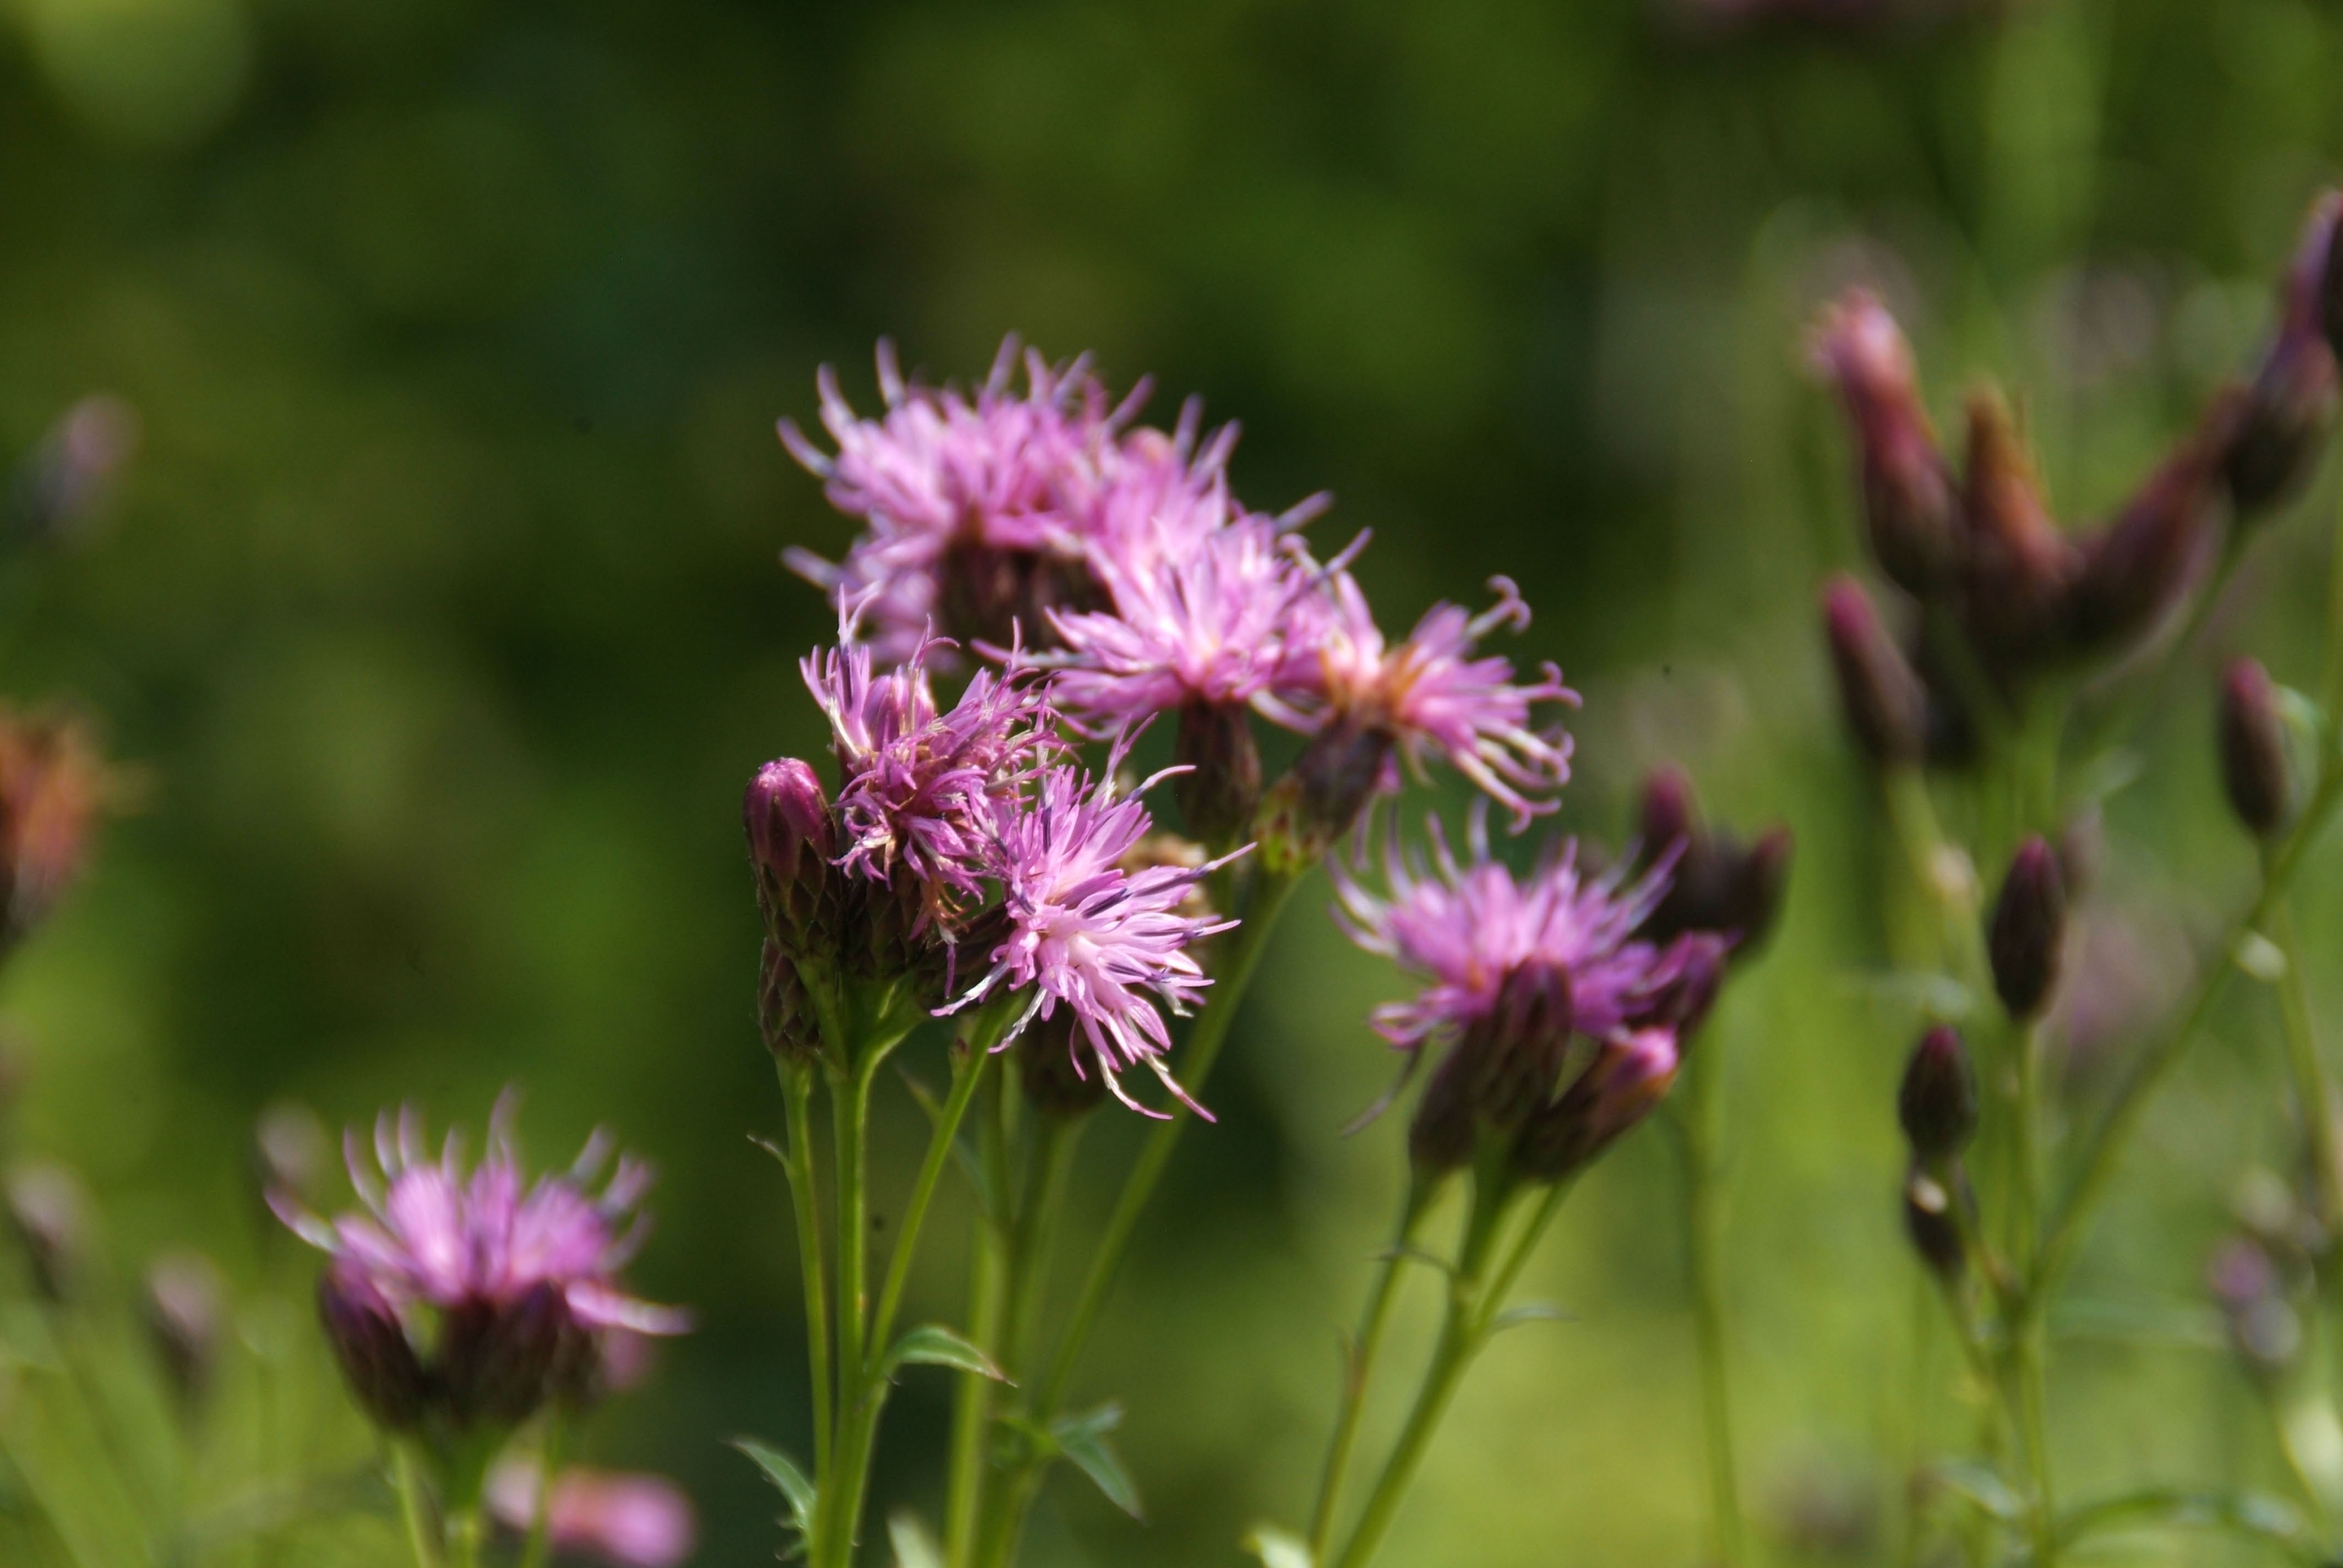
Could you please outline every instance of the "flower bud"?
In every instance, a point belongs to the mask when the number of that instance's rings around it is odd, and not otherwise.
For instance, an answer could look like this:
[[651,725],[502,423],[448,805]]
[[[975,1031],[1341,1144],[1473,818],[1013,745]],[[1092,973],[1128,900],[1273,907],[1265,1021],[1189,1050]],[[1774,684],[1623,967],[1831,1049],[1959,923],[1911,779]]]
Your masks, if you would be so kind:
[[762,945],[758,1000],[760,1029],[768,1049],[779,1060],[797,1062],[810,1061],[820,1054],[821,1040],[818,1018],[796,964],[769,935]]
[[363,1411],[377,1425],[388,1432],[408,1431],[419,1423],[430,1396],[431,1383],[396,1309],[358,1267],[338,1261],[321,1276],[317,1292],[321,1323],[347,1382]]
[[1664,972],[1669,977],[1632,1013],[1629,1022],[1637,1029],[1663,1028],[1674,1035],[1680,1045],[1688,1042],[1715,1005],[1725,979],[1727,962],[1736,947],[1728,936],[1714,930],[1693,930],[1676,937],[1671,944]]
[[2343,360],[2343,246],[2334,243],[2338,226],[2343,226],[2343,193],[2331,189],[2321,194],[2313,204],[2296,260],[2297,272],[2308,281],[2316,274],[2316,317],[2322,337],[2332,354]]
[[1997,394],[1981,389],[1968,399],[1968,452],[1963,509],[1966,540],[1962,601],[1962,622],[1979,657],[1996,670],[2017,669],[2056,651],[2066,625],[2069,588],[2080,568],[2079,557],[2053,520],[2012,414]]
[[1481,1133],[1513,1134],[1546,1105],[1559,1079],[1574,1021],[1568,976],[1561,968],[1534,963],[1516,968],[1505,977],[1489,1013],[1472,1023],[1434,1069],[1410,1125],[1410,1159],[1420,1175],[1432,1178],[1468,1163]]
[[2222,467],[2230,444],[2217,422],[2226,417],[2217,408],[2214,427],[2200,427],[2147,480],[2114,520],[2081,546],[2081,570],[2075,579],[2070,609],[2072,633],[2079,648],[2097,648],[2121,646],[2145,633],[2180,598],[2214,548],[2220,528],[2217,510]]
[[1927,697],[1915,670],[1882,625],[1869,597],[1855,580],[1841,575],[1828,584],[1823,596],[1825,630],[1846,722],[1857,743],[1874,761],[1887,766],[1916,764],[1923,756],[1926,737]]
[[2278,691],[2264,667],[2256,659],[2242,657],[2229,664],[2222,682],[2218,735],[2222,775],[2228,799],[2238,819],[2258,838],[2268,838],[2282,830],[2295,813],[2294,788]]
[[1959,546],[1953,478],[1936,441],[1918,395],[1910,349],[1897,326],[1875,295],[1858,287],[1824,312],[1814,338],[1814,357],[1818,368],[1835,383],[1855,437],[1865,528],[1874,557],[1889,579],[1911,593],[1926,596],[1946,585],[1954,573]]
[[78,1179],[62,1166],[43,1162],[24,1166],[9,1179],[6,1194],[11,1221],[27,1259],[33,1286],[41,1296],[55,1303],[74,1298],[87,1260],[90,1224],[88,1196]]
[[556,1373],[562,1372],[575,1345],[577,1328],[558,1285],[543,1280],[512,1302],[476,1299],[460,1302],[444,1312],[437,1361],[441,1392],[449,1419],[458,1429],[480,1425],[500,1430],[518,1426],[536,1412],[556,1391]]
[[1976,1131],[1979,1117],[1978,1089],[1974,1070],[1960,1034],[1949,1026],[1940,1025],[1926,1031],[1912,1053],[1901,1082],[1898,1098],[1899,1121],[1916,1161],[1935,1171],[1960,1153]]
[[1222,849],[1234,844],[1252,820],[1261,800],[1262,781],[1261,759],[1248,709],[1243,705],[1192,701],[1181,708],[1175,747],[1175,762],[1191,769],[1172,779],[1174,794],[1190,833],[1202,841]]
[[759,905],[772,936],[792,952],[803,952],[821,915],[823,894],[832,874],[833,835],[829,801],[813,769],[800,759],[783,759],[764,764],[747,789],[743,805],[744,823],[757,880]]
[[1352,831],[1392,768],[1393,741],[1387,732],[1344,718],[1327,725],[1305,747],[1291,770],[1266,792],[1255,819],[1253,835],[1263,870],[1274,876],[1294,876],[1316,864],[1334,843]]
[[2064,881],[2056,850],[2038,834],[2025,840],[2015,854],[1993,910],[1988,934],[1988,957],[1996,991],[2010,1018],[2029,1020],[2042,1010],[2057,979],[2066,924],[2066,898]]
[[1966,1250],[1958,1217],[1952,1211],[1953,1203],[1966,1201],[1966,1180],[1955,1167],[1943,1181],[1916,1162],[1908,1171],[1902,1194],[1907,1236],[1925,1264],[1947,1284],[1959,1281],[1966,1266]]
[[1639,835],[1643,857],[1647,864],[1680,842],[1689,842],[1699,829],[1691,781],[1681,769],[1665,765],[1654,769],[1645,779],[1639,807]]
[[1063,1119],[1077,1119],[1098,1107],[1109,1092],[1103,1070],[1094,1062],[1085,1065],[1077,1055],[1082,1045],[1077,1038],[1077,1016],[1072,1007],[1061,1004],[1049,1019],[1037,1020],[1018,1037],[1015,1047],[1020,1083],[1029,1104],[1042,1115]]
[[2279,327],[2247,387],[2222,394],[2229,430],[2224,473],[2239,521],[2248,524],[2298,495],[2317,467],[2334,418],[2338,392],[2335,344],[2337,308],[2343,301],[2332,238],[2343,198],[2329,191],[2314,203],[2279,291]]
[[1643,1030],[1599,1042],[1595,1057],[1558,1099],[1531,1121],[1520,1141],[1517,1162],[1522,1173],[1533,1181],[1554,1181],[1581,1171],[1647,1115],[1667,1093],[1679,1066],[1678,1043],[1673,1031],[1663,1028]]
[[144,1315],[146,1330],[160,1359],[168,1382],[184,1411],[199,1410],[209,1392],[224,1326],[223,1288],[217,1270],[199,1253],[182,1251],[165,1255],[149,1269],[145,1282]]
[[1769,935],[1784,901],[1795,845],[1794,836],[1787,826],[1776,826],[1760,836],[1757,840],[1737,857],[1727,889],[1726,930],[1739,933],[1733,951],[1737,958],[1755,952]]

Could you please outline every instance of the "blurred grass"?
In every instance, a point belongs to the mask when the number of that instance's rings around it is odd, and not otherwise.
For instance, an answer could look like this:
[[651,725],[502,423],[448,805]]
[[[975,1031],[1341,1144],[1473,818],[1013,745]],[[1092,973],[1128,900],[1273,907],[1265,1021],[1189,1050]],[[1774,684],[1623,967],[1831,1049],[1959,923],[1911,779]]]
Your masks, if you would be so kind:
[[[1831,717],[1810,622],[1814,582],[1855,556],[1842,438],[1796,362],[1805,312],[1851,276],[1875,276],[1912,324],[1936,408],[1987,370],[2020,389],[2062,509],[2103,512],[2256,339],[2301,206],[2343,150],[2343,17],[2307,0],[2038,0],[1995,20],[1702,30],[1640,0],[1371,8],[1332,4],[758,5],[265,0],[15,0],[0,40],[0,447],[25,448],[72,398],[109,388],[141,412],[146,447],[98,538],[0,577],[0,688],[85,704],[149,782],[145,809],[107,831],[92,876],[0,989],[34,1063],[15,1139],[89,1173],[124,1264],[186,1239],[251,1281],[260,1266],[242,1145],[252,1111],[287,1092],[346,1121],[407,1094],[476,1124],[505,1081],[529,1087],[525,1129],[548,1158],[606,1119],[667,1172],[644,1289],[699,1307],[705,1327],[594,1433],[594,1454],[682,1475],[707,1513],[706,1561],[758,1561],[773,1504],[719,1438],[743,1429],[803,1445],[793,1288],[780,1184],[742,1136],[779,1120],[750,1013],[755,935],[733,805],[757,761],[818,744],[792,661],[826,629],[820,600],[774,563],[785,541],[834,551],[850,533],[770,438],[829,358],[866,403],[876,336],[940,374],[979,375],[1004,329],[1186,396],[1247,424],[1235,476],[1256,506],[1336,492],[1322,538],[1377,530],[1363,572],[1389,624],[1507,571],[1541,612],[1519,655],[1558,658],[1588,696],[1570,823],[1614,838],[1641,766],[1681,757],[1726,820],[1788,819],[1801,838],[1789,920],[1705,1043],[1731,1075],[1732,1263],[1747,1462],[1762,1524],[1893,1512],[1891,1464],[1907,1452],[1915,1291],[1895,1225],[1892,1092],[1912,1010],[1879,980],[1881,841]],[[1131,1402],[1127,1446],[1154,1522],[1142,1532],[1062,1483],[1036,1526],[1035,1562],[1224,1563],[1252,1520],[1298,1515],[1332,1394],[1332,1346],[1395,1197],[1395,1126],[1336,1136],[1391,1068],[1362,1014],[1396,982],[1302,911],[1154,1220],[1086,1381]],[[1475,1377],[1393,1546],[1393,1563],[1689,1562],[1698,1538],[1695,1409],[1667,1150],[1646,1133],[1587,1183],[1536,1275],[1579,1321],[1513,1335]],[[2234,1179],[2284,1154],[2268,1000],[2241,992],[2154,1126],[2077,1289],[2187,1302]],[[2116,1475],[2271,1481],[2241,1381],[2206,1352],[2107,1346],[2066,1357],[2054,1394],[2070,1493]],[[2167,909],[2201,936],[2245,890],[2248,853],[2217,812],[2203,672],[2151,723],[2148,771],[2111,809],[2110,920]],[[2211,639],[2308,672],[2331,488],[2266,539]],[[880,1493],[928,1506],[946,1391],[914,1377],[891,1416]],[[2314,951],[2343,930],[2330,851],[2305,881]],[[950,1223],[914,1290],[942,1312],[960,1278]],[[1110,1121],[1092,1138],[1095,1207],[1135,1130]],[[909,1161],[916,1114],[897,1102],[879,1146]]]

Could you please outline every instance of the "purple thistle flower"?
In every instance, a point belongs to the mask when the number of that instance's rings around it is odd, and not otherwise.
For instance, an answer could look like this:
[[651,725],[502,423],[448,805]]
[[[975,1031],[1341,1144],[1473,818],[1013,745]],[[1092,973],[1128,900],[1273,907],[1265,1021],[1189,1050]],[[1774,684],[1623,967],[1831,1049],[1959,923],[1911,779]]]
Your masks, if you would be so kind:
[[1427,1042],[1454,1039],[1497,1008],[1509,977],[1532,967],[1557,972],[1566,980],[1572,1028],[1599,1040],[1620,1039],[1665,999],[1667,987],[1689,955],[1681,943],[1664,950],[1631,937],[1665,894],[1668,867],[1664,861],[1632,883],[1623,883],[1624,870],[1590,879],[1579,871],[1574,840],[1552,846],[1525,878],[1489,858],[1483,811],[1475,811],[1470,832],[1470,861],[1459,864],[1437,819],[1430,822],[1431,864],[1391,843],[1384,857],[1388,897],[1370,893],[1344,867],[1329,862],[1338,892],[1337,921],[1358,946],[1392,958],[1429,980],[1415,997],[1375,1009],[1373,1027],[1397,1047],[1418,1053]]
[[512,1098],[499,1101],[481,1160],[468,1174],[460,1136],[451,1130],[436,1161],[427,1156],[421,1117],[412,1106],[378,1117],[372,1149],[380,1175],[369,1170],[355,1130],[345,1137],[350,1176],[367,1211],[326,1222],[282,1191],[270,1193],[271,1207],[290,1229],[336,1259],[336,1265],[398,1311],[512,1308],[549,1285],[580,1327],[666,1335],[688,1331],[689,1313],[633,1299],[619,1289],[616,1275],[639,1248],[649,1224],[637,1210],[653,1178],[646,1164],[622,1157],[598,1195],[590,1191],[612,1151],[607,1135],[596,1133],[571,1169],[526,1185],[508,1129]]
[[1188,950],[1195,941],[1237,924],[1183,912],[1192,888],[1233,856],[1195,866],[1156,864],[1131,871],[1121,863],[1152,826],[1138,790],[1121,795],[1110,781],[1121,759],[1118,749],[1102,782],[1067,764],[1042,773],[1030,802],[1003,801],[996,808],[996,851],[1009,933],[990,955],[989,970],[943,1012],[957,1011],[1000,990],[1032,992],[1008,1040],[1036,1019],[1050,1020],[1061,1004],[1072,1010],[1099,1070],[1119,1100],[1147,1115],[1161,1116],[1131,1100],[1116,1075],[1143,1062],[1181,1101],[1210,1119],[1172,1078],[1162,1059],[1172,1045],[1157,1000],[1181,1014],[1210,981]]
[[901,868],[920,883],[929,900],[922,920],[954,899],[979,902],[994,858],[990,838],[997,807],[1019,799],[1043,759],[1057,748],[1046,696],[1032,667],[1012,649],[1006,672],[978,671],[950,710],[939,710],[928,678],[927,660],[942,640],[929,637],[897,668],[877,673],[872,648],[857,640],[860,605],[842,618],[840,645],[810,654],[800,665],[807,685],[830,719],[843,782],[835,805],[844,846],[840,866],[883,882]]
[[[1279,686],[1314,730],[1337,719],[1384,736],[1420,770],[1427,753],[1436,751],[1512,814],[1515,831],[1559,804],[1551,798],[1569,778],[1571,739],[1558,728],[1533,729],[1533,704],[1579,700],[1550,663],[1534,684],[1516,683],[1513,663],[1500,656],[1473,657],[1474,642],[1500,625],[1526,628],[1530,613],[1510,578],[1491,578],[1499,601],[1477,617],[1451,603],[1435,604],[1397,648],[1388,647],[1359,587],[1347,571],[1337,568],[1286,640],[1289,655]],[[1395,792],[1398,778],[1387,770],[1381,792]]]

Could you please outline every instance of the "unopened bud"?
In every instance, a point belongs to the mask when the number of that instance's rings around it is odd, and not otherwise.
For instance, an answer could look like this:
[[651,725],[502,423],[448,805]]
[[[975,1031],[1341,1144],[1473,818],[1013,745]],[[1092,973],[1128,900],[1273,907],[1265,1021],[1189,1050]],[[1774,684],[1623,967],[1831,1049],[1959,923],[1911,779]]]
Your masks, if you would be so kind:
[[1670,765],[1654,769],[1644,779],[1639,808],[1639,833],[1642,854],[1646,862],[1654,860],[1672,848],[1691,839],[1699,829],[1690,778],[1680,769]]
[[1680,1046],[1689,1040],[1711,1010],[1723,986],[1727,962],[1735,949],[1730,937],[1714,930],[1693,930],[1674,938],[1662,963],[1667,978],[1628,1019],[1633,1027],[1664,1029],[1674,1035]]
[[832,831],[830,806],[818,777],[808,764],[796,759],[779,759],[761,767],[744,796],[743,817],[759,896],[770,934],[792,952],[803,951],[821,914],[822,895],[831,877]]
[[346,1262],[336,1262],[321,1276],[318,1291],[319,1318],[344,1378],[361,1408],[377,1425],[388,1432],[407,1431],[419,1423],[429,1398],[430,1381],[395,1307],[360,1270]]
[[818,1056],[822,1043],[818,1017],[795,962],[769,935],[762,946],[758,999],[760,1030],[768,1049],[780,1060],[798,1062],[810,1061]]
[[1978,1091],[1975,1073],[1961,1036],[1950,1026],[1940,1025],[1926,1030],[1910,1057],[1899,1089],[1898,1111],[1901,1127],[1916,1160],[1935,1171],[1959,1154],[1975,1134],[1979,1120]]
[[[2107,528],[2082,545],[2082,568],[2075,580],[2071,604],[2071,629],[2077,645],[2087,649],[2122,646],[2146,632],[2182,595],[2212,550],[2218,533],[2217,502],[2228,435],[2217,425],[2194,433],[2147,481]],[[2216,421],[2227,418],[2217,409]]]
[[1925,751],[1927,719],[1927,699],[1917,675],[1882,624],[1868,595],[1851,578],[1834,578],[1824,594],[1825,626],[1845,719],[1855,739],[1874,761],[1889,766],[1918,763]]
[[87,1258],[89,1243],[89,1200],[78,1178],[62,1166],[45,1162],[24,1166],[10,1178],[6,1191],[10,1218],[27,1261],[34,1289],[47,1301],[63,1302],[75,1297]]
[[1066,1119],[1080,1118],[1101,1103],[1108,1092],[1103,1070],[1094,1061],[1084,1063],[1078,1053],[1083,1049],[1075,1011],[1071,1006],[1061,1005],[1047,1019],[1035,1020],[1018,1039],[1015,1049],[1020,1081],[1028,1103],[1043,1115]]
[[1409,1130],[1411,1161],[1421,1176],[1443,1175],[1469,1162],[1481,1133],[1513,1134],[1547,1106],[1561,1072],[1574,1022],[1568,975],[1558,967],[1526,963],[1506,975],[1489,1013],[1471,1025],[1435,1067]]
[[224,1292],[218,1271],[200,1254],[183,1251],[167,1254],[152,1264],[145,1282],[144,1320],[170,1385],[185,1411],[200,1409],[210,1390],[224,1324]]
[[1203,842],[1224,849],[1233,844],[1252,821],[1261,799],[1262,782],[1261,759],[1248,709],[1241,704],[1192,701],[1181,708],[1175,746],[1175,762],[1191,769],[1173,778],[1174,794],[1190,833]]
[[1332,846],[1352,831],[1392,767],[1393,739],[1386,731],[1343,718],[1327,725],[1305,747],[1289,772],[1266,792],[1255,819],[1253,835],[1263,870],[1274,875],[1292,877],[1316,864]]
[[1950,581],[1959,548],[1954,484],[1919,399],[1910,349],[1896,324],[1875,295],[1858,287],[1824,311],[1812,341],[1815,366],[1835,383],[1855,437],[1865,527],[1873,555],[1888,578],[1915,595],[1928,595]]
[[1555,1181],[1584,1169],[1656,1107],[1673,1083],[1681,1060],[1673,1030],[1649,1028],[1600,1042],[1594,1058],[1567,1089],[1526,1127],[1519,1146],[1518,1165],[1523,1175],[1534,1181]]
[[2056,853],[2038,834],[2022,843],[2014,856],[1995,906],[1988,933],[1988,956],[1997,994],[2010,1018],[2022,1020],[2035,1018],[2046,1005],[2059,971],[2066,916],[2065,886]]
[[2056,650],[2066,630],[2068,592],[2081,562],[2053,520],[2011,411],[1996,393],[1980,389],[1968,399],[1968,457],[1963,501],[1966,542],[1961,618],[1977,654],[1996,670],[2021,668]]
[[2222,682],[2218,738],[2222,775],[2230,805],[2240,821],[2258,838],[2268,838],[2284,829],[2295,812],[2294,788],[2278,690],[2261,663],[2249,658],[2241,658],[2229,664]]
[[475,1298],[459,1303],[443,1313],[437,1360],[441,1391],[450,1420],[459,1428],[476,1426],[509,1430],[528,1419],[552,1396],[578,1332],[559,1286],[546,1280],[510,1302]]
[[1966,1181],[1956,1166],[1944,1181],[1916,1163],[1907,1173],[1903,1191],[1903,1203],[1907,1236],[1924,1263],[1947,1284],[1957,1281],[1965,1271],[1966,1260],[1961,1223],[1952,1206],[1966,1200]]
[[1737,958],[1755,952],[1770,934],[1785,899],[1795,847],[1794,834],[1787,826],[1777,826],[1762,834],[1737,859],[1728,889],[1728,922],[1725,929],[1739,935],[1733,951]]
[[2303,241],[2298,250],[2296,267],[2308,279],[2314,277],[2317,318],[2320,332],[2331,353],[2343,360],[2343,246],[2334,243],[2338,227],[2343,226],[2343,191],[2328,190],[2318,196],[2306,221]]
[[2298,495],[2315,471],[2333,423],[2338,395],[2336,348],[2338,322],[2343,322],[2343,273],[2332,241],[2343,198],[2330,190],[2312,205],[2289,266],[2279,285],[2279,325],[2247,387],[2226,396],[2230,403],[2230,437],[2225,475],[2240,523],[2255,521]]

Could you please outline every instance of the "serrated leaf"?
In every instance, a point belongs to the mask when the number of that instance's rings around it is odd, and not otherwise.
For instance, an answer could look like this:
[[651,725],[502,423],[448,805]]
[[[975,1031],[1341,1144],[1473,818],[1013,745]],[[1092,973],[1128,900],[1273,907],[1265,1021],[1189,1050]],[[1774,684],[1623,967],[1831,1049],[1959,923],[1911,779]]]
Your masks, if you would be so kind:
[[749,1458],[782,1493],[790,1510],[785,1523],[802,1536],[811,1532],[818,1497],[817,1486],[789,1454],[758,1439],[740,1435],[731,1440],[731,1445]]
[[923,1523],[915,1513],[906,1510],[890,1514],[888,1523],[889,1540],[894,1554],[896,1568],[944,1568],[944,1557],[940,1547]]
[[881,1366],[881,1375],[890,1375],[904,1364],[939,1365],[980,1375],[1007,1384],[1011,1382],[1004,1372],[980,1349],[951,1330],[932,1323],[910,1330],[891,1346]]
[[1997,1520],[2014,1521],[2022,1517],[2026,1510],[2020,1498],[1995,1472],[1984,1466],[1962,1461],[1946,1460],[1931,1466],[1930,1474],[1946,1489]]
[[1491,1322],[1489,1332],[1493,1334],[1532,1322],[1573,1322],[1578,1321],[1574,1314],[1554,1303],[1546,1302],[1527,1302],[1500,1312]]
[[1314,1568],[1308,1544],[1299,1537],[1274,1526],[1258,1525],[1243,1538],[1242,1546],[1263,1564],[1263,1568]]
[[1107,1434],[1120,1426],[1123,1413],[1120,1404],[1109,1403],[1091,1412],[1060,1418],[1050,1429],[1050,1435],[1061,1453],[1088,1476],[1108,1500],[1136,1520],[1145,1518],[1135,1483],[1107,1441]]

